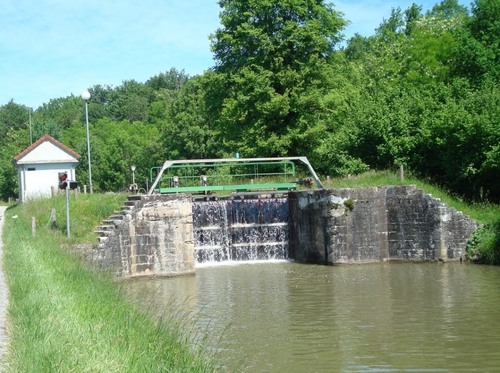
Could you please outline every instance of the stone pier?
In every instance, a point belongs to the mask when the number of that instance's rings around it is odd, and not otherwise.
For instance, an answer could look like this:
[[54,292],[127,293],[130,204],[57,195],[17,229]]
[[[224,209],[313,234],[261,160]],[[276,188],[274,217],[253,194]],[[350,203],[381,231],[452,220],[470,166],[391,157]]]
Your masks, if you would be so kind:
[[102,269],[113,271],[117,277],[135,277],[145,275],[171,276],[194,273],[195,266],[194,259],[193,224],[191,196],[183,195],[174,195],[170,196],[141,196],[130,198],[126,204],[123,211],[118,212],[103,223],[97,232],[99,239],[99,245],[89,252],[87,256],[90,261],[99,265]]
[[290,255],[298,262],[322,264],[353,263],[362,263],[384,261],[438,261],[458,260],[464,257],[467,242],[471,235],[477,228],[476,222],[413,186],[390,186],[386,187],[334,189],[315,191],[293,192],[289,193],[290,225]]

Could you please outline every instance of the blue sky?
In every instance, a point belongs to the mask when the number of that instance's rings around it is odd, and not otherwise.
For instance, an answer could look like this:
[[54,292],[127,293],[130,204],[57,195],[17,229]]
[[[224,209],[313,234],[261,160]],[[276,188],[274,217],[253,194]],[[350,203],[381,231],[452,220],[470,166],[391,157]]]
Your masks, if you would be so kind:
[[[0,105],[5,105],[12,99],[16,103],[36,108],[52,99],[68,96],[72,94],[79,96],[84,90],[97,84],[118,86],[125,80],[145,81],[155,75],[176,68],[190,75],[200,74],[214,65],[208,37],[219,27],[219,15],[220,9],[216,0],[4,0],[0,0]],[[388,18],[392,8],[399,7],[404,11],[414,2],[422,6],[424,12],[440,1],[345,0],[332,2],[351,24],[344,32],[348,37],[357,32],[365,36],[371,35],[384,18]],[[468,5],[466,1],[459,2]]]

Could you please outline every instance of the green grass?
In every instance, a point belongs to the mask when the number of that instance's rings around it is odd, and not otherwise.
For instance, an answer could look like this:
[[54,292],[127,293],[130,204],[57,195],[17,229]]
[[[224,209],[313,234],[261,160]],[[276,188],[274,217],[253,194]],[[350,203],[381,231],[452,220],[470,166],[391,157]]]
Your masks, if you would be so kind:
[[[56,198],[31,202],[8,209],[4,229],[4,254],[3,265],[10,294],[8,314],[9,330],[9,348],[3,364],[5,372],[198,372],[215,371],[205,355],[194,331],[194,327],[181,320],[177,310],[167,310],[162,320],[153,319],[127,299],[117,283],[111,277],[86,267],[70,250],[64,249],[68,243],[65,233],[65,199],[61,196]],[[125,195],[103,195],[93,194],[72,199],[70,204],[72,214],[70,243],[74,244],[96,240],[92,233],[98,223],[122,205]],[[56,208],[58,229],[50,228],[50,216],[52,208]],[[31,216],[38,218],[36,236],[32,237]]]
[[[80,194],[78,195],[70,194],[69,199],[70,221],[70,244],[75,243],[96,243],[97,241],[94,229],[99,225],[101,221],[107,218],[116,211],[122,208],[127,195],[122,193],[111,193],[107,194]],[[20,209],[18,213],[24,219],[31,222],[31,218],[35,216],[37,230],[45,233],[51,224],[51,217],[52,209],[55,209],[56,215],[56,230],[66,236],[66,202],[64,194],[61,193],[54,198],[37,200],[23,205]]]
[[349,178],[330,179],[329,181],[324,182],[325,188],[341,188],[370,187],[392,185],[405,185],[412,184],[444,202],[449,206],[453,207],[479,222],[483,226],[475,234],[467,250],[467,257],[481,263],[496,264],[500,264],[500,205],[481,203],[468,203],[435,186],[428,182],[416,178],[411,175],[406,175],[402,181],[398,172],[384,171],[371,171],[366,173]]

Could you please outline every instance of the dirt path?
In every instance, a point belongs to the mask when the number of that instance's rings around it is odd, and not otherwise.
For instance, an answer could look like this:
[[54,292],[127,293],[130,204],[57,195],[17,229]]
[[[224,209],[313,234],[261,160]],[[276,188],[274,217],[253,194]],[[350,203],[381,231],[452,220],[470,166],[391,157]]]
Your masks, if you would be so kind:
[[[3,249],[2,236],[4,221],[4,213],[6,209],[6,206],[0,206],[0,361],[2,360],[6,351],[7,345],[7,330],[6,325],[7,319],[8,291],[3,271]],[[0,372],[4,370],[0,362]]]

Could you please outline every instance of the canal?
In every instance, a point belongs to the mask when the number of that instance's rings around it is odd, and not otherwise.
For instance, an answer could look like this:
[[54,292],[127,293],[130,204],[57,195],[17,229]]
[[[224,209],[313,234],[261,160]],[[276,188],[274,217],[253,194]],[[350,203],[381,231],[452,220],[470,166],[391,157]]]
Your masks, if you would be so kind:
[[210,351],[215,352],[220,366],[232,372],[500,372],[500,268],[456,263],[383,263],[359,265],[324,266],[306,265],[283,261],[199,267],[195,276],[130,281],[127,285],[130,295],[157,315],[173,311],[191,317]]

